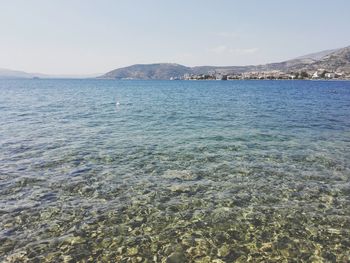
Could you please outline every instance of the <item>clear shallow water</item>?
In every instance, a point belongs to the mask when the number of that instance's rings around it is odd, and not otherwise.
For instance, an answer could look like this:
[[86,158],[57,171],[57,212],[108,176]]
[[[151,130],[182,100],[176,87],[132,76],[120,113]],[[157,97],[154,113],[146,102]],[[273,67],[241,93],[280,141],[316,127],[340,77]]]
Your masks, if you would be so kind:
[[74,80],[0,80],[0,261],[9,262],[27,261],[32,262],[94,262],[98,261],[133,262],[243,262],[249,261],[290,262],[348,262],[350,258],[350,82],[274,81],[243,81],[221,82]]

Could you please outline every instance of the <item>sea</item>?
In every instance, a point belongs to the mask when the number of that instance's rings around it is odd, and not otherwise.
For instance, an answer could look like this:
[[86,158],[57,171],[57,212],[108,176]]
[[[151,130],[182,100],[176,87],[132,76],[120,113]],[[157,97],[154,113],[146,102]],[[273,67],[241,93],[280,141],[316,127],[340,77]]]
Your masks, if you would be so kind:
[[0,80],[0,262],[161,262],[171,263],[194,262],[350,262],[350,81],[279,81],[275,80],[217,81],[151,81],[84,79],[25,79],[19,80]]

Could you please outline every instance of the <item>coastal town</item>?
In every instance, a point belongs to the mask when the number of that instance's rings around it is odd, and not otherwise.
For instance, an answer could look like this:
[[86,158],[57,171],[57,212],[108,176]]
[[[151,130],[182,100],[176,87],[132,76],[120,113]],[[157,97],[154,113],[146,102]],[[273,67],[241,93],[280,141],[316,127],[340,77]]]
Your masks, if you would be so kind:
[[319,69],[314,72],[303,71],[293,72],[288,72],[288,73],[276,70],[274,71],[269,71],[237,73],[224,73],[212,71],[207,74],[184,74],[182,78],[170,78],[170,80],[310,80],[316,80],[320,79],[329,80],[333,79],[342,80],[350,80],[350,73],[330,71],[323,69]]

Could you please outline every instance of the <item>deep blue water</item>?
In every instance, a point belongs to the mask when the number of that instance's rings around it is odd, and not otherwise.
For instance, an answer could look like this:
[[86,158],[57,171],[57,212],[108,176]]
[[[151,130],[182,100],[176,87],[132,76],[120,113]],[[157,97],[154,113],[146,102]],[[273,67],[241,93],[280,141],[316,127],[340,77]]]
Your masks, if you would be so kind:
[[350,82],[342,81],[125,81],[103,80],[0,80],[0,261],[13,262],[23,261],[92,262],[100,261],[133,262],[244,262],[248,260],[273,262],[350,261]]

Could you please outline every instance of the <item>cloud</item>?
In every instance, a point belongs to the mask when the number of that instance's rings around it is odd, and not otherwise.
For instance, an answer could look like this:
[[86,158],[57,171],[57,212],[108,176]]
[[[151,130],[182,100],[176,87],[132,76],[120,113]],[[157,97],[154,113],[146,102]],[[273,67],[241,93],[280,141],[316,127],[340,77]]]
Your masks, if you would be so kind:
[[230,49],[230,53],[235,54],[253,54],[259,51],[259,49],[257,48],[236,48],[234,49]]
[[209,49],[210,52],[218,54],[228,54],[239,55],[254,54],[258,52],[260,50],[257,48],[232,48],[225,45],[219,45],[219,46]]
[[208,50],[214,53],[219,54],[227,53],[229,52],[229,48],[228,47],[224,45],[220,45],[220,46],[215,47]]

